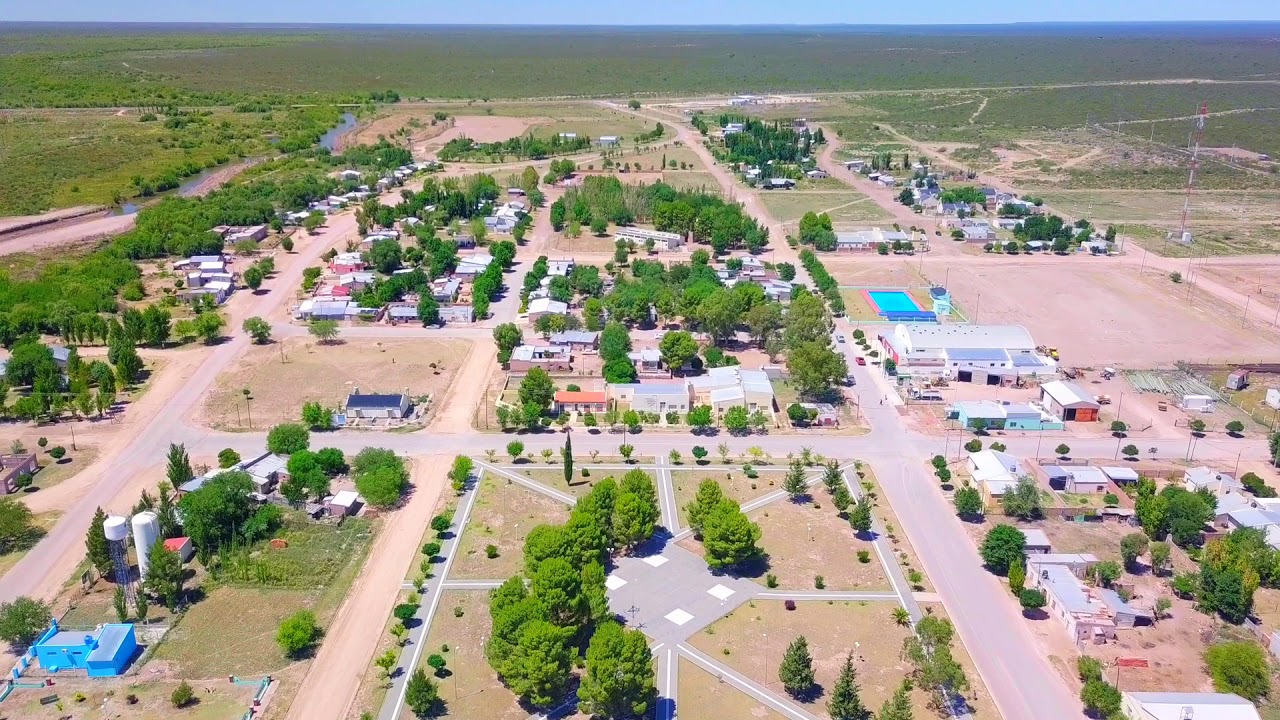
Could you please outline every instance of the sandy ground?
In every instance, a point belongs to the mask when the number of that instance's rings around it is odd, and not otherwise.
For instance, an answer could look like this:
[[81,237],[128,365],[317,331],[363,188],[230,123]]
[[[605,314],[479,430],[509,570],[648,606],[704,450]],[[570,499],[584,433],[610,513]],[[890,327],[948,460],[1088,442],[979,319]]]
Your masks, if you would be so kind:
[[353,586],[353,591],[326,630],[325,638],[303,681],[287,717],[302,720],[325,717],[342,717],[355,697],[362,674],[373,671],[372,655],[386,621],[399,595],[399,589],[418,550],[418,541],[440,498],[449,462],[447,457],[433,456],[416,460],[413,469],[414,490],[407,504],[392,516],[372,547],[368,561]]
[[433,153],[453,139],[465,136],[476,142],[496,142],[523,135],[529,128],[548,121],[546,118],[491,116],[481,116],[460,115],[453,118],[454,126],[414,148],[415,155],[420,151],[427,153]]
[[497,345],[486,339],[473,344],[470,352],[462,362],[462,369],[454,379],[437,410],[429,430],[436,433],[457,434],[470,432],[473,415],[488,383],[488,376],[496,368]]
[[[407,138],[410,147],[415,151],[431,139],[450,128],[448,122],[433,124],[433,113],[424,109],[413,110],[406,108],[392,110],[389,114],[379,117],[368,123],[360,123],[356,129],[342,135],[337,142],[337,149],[341,151],[353,145],[362,144],[375,144],[380,136],[392,138],[391,142],[400,142],[405,138],[396,138],[392,135],[402,128],[409,128],[410,132]],[[419,127],[413,127],[408,124],[415,118],[419,121]]]
[[1205,293],[1194,293],[1189,303],[1183,288],[1150,271],[1142,276],[1101,265],[1066,264],[1001,267],[997,264],[958,263],[949,268],[947,283],[955,302],[970,319],[984,324],[1019,324],[1027,327],[1036,342],[1059,347],[1065,364],[1129,367],[1169,366],[1176,360],[1196,361],[1262,358],[1274,355],[1277,339],[1274,331],[1260,327],[1242,328],[1238,320],[1224,322],[1230,310]]
[[103,206],[78,206],[53,210],[37,215],[13,216],[0,218],[0,233],[4,233],[17,228],[34,224],[45,223],[77,217],[102,211]]
[[42,248],[94,241],[126,232],[133,227],[136,220],[136,215],[108,215],[97,217],[85,217],[69,219],[28,231],[23,231],[7,235],[0,239],[0,255],[26,252]]
[[[265,346],[254,346],[220,377],[201,411],[201,420],[214,427],[233,428],[242,417],[247,430],[248,422],[242,388],[252,390],[249,412],[254,414],[254,426],[260,429],[277,423],[296,420],[303,402],[318,401],[329,407],[341,407],[347,396],[356,389],[366,394],[407,392],[412,397],[431,395],[434,403],[448,387],[452,378],[461,368],[467,352],[467,342],[460,340],[350,340],[327,346],[316,344],[312,337],[286,338]],[[287,362],[281,362],[282,353]]]

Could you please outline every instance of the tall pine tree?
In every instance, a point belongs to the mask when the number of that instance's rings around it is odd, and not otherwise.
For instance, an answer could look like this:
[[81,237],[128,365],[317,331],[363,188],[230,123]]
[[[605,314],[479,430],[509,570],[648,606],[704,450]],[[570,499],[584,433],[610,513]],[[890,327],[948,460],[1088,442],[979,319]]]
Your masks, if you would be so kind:
[[112,571],[112,562],[107,540],[104,533],[106,514],[100,506],[94,516],[86,537],[86,545],[88,558],[101,577],[111,577]]
[[567,434],[564,447],[562,451],[563,468],[566,485],[572,484],[573,472],[573,460],[571,442],[571,435]]
[[183,484],[194,478],[194,474],[184,444],[170,444],[168,453],[167,478],[175,491]]
[[856,672],[853,666],[851,652],[846,658],[827,704],[827,709],[831,720],[870,720],[871,713],[863,706],[859,694],[859,689],[856,682]]
[[812,659],[805,636],[798,636],[788,647],[779,668],[779,678],[787,692],[798,699],[806,698],[812,691],[815,683],[815,676]]
[[897,689],[892,697],[883,704],[875,720],[913,720],[913,714],[906,684],[905,683]]
[[807,486],[804,468],[802,464],[797,460],[793,460],[784,479],[783,488],[793,500],[799,498],[807,493]]

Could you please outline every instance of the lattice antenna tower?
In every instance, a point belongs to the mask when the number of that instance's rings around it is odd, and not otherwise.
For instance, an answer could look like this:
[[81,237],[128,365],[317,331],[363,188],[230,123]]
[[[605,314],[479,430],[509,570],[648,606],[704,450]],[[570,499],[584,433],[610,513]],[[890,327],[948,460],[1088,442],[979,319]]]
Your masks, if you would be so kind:
[[1184,201],[1184,205],[1181,213],[1178,240],[1185,243],[1188,238],[1187,222],[1199,167],[1199,154],[1203,142],[1208,112],[1207,102],[1202,102],[1196,118],[1191,145],[1191,157],[1189,174]]
[[126,601],[128,607],[136,607],[136,597],[132,581],[128,553],[128,521],[124,517],[112,516],[107,518],[104,524],[104,531],[112,563],[114,582],[123,589]]

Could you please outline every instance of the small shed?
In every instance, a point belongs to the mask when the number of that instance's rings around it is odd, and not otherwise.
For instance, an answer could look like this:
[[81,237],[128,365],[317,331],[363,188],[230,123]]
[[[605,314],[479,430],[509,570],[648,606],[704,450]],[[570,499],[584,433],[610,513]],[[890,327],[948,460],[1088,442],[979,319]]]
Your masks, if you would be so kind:
[[1097,421],[1099,412],[1101,406],[1090,393],[1077,383],[1068,381],[1052,381],[1041,385],[1041,404],[1051,412],[1066,421],[1089,422]]
[[177,553],[182,563],[186,563],[191,559],[194,553],[194,547],[189,537],[178,537],[164,540],[164,545],[167,550]]
[[1241,390],[1248,386],[1249,371],[1244,369],[1239,369],[1227,375],[1226,387],[1231,390]]
[[1025,538],[1025,550],[1026,554],[1049,554],[1052,550],[1051,543],[1047,535],[1043,530],[1036,528],[1019,528]]
[[1195,394],[1188,394],[1183,396],[1179,406],[1185,411],[1192,412],[1211,413],[1215,411],[1216,407],[1216,399],[1211,396]]
[[348,490],[344,490],[337,493],[326,500],[325,504],[330,513],[336,516],[350,516],[356,514],[359,510],[360,502],[358,494],[354,491]]
[[1103,466],[1099,468],[1107,478],[1118,485],[1131,484],[1137,483],[1139,479],[1139,473],[1135,470],[1131,468],[1111,466]]

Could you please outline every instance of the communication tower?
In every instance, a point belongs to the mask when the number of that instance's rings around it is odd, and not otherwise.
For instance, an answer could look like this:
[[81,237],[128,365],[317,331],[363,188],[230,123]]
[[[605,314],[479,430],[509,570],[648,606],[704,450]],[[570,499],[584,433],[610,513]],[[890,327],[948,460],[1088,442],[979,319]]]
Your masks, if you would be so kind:
[[1191,157],[1189,174],[1183,208],[1181,214],[1177,241],[1188,244],[1193,240],[1187,225],[1189,211],[1199,168],[1199,153],[1203,141],[1208,112],[1207,102],[1202,102],[1196,118],[1191,144]]

